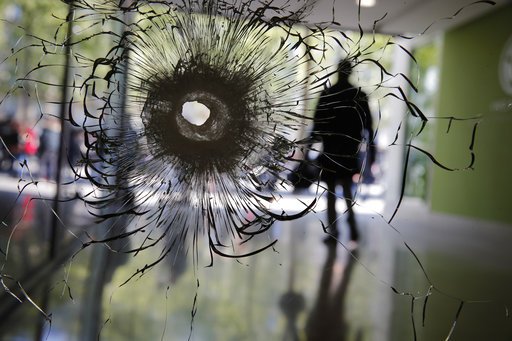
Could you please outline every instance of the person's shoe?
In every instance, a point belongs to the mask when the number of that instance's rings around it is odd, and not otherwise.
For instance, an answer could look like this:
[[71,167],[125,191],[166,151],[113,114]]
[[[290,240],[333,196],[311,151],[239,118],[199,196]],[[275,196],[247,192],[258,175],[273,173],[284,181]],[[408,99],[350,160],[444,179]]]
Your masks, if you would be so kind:
[[335,229],[331,229],[333,228],[325,230],[326,236],[323,241],[324,243],[324,244],[328,245],[337,244],[339,237],[339,232],[337,228]]
[[327,235],[323,240],[323,243],[328,246],[332,246],[336,245],[338,241],[337,238],[331,235]]

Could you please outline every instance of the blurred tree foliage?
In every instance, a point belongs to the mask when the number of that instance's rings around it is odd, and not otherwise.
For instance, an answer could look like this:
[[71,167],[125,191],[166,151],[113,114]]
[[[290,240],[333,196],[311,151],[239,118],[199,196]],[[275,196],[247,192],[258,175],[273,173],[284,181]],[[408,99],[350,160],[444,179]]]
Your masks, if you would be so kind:
[[[18,0],[15,2],[0,2],[0,17],[2,20],[0,23],[0,44],[1,48],[0,53],[3,62],[1,68],[15,67],[9,71],[13,71],[8,73],[2,70],[2,81],[6,80],[7,77],[11,78],[9,84],[13,84],[14,78],[25,74],[36,66],[43,58],[42,39],[51,42],[55,42],[62,38],[66,31],[62,31],[58,37],[55,36],[56,30],[66,17],[67,13],[67,5],[63,2],[56,0],[41,0],[37,1],[27,0]],[[46,45],[51,52],[51,47],[46,43]],[[3,81],[2,86],[7,85]]]
[[[65,46],[67,31],[66,19],[68,15],[69,7],[67,2],[58,0],[18,0],[14,2],[0,2],[0,102],[8,94],[8,104],[3,103],[0,109],[0,114],[9,110],[23,120],[37,119],[41,113],[39,107],[44,111],[49,109],[44,108],[44,103],[57,102],[61,99],[61,94],[65,64]],[[103,56],[112,44],[111,38],[100,35],[94,36],[100,31],[115,29],[119,31],[122,27],[113,28],[104,23],[98,15],[91,15],[82,11],[73,16],[73,28],[71,40],[67,41],[72,43],[71,57],[72,77],[87,75],[94,59]],[[67,85],[73,84],[73,80],[68,80]]]

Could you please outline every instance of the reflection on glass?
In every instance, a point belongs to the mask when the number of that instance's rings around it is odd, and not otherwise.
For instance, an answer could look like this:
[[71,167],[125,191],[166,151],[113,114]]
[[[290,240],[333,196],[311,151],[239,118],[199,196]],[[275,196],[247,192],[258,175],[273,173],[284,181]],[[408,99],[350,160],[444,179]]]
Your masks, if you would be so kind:
[[327,254],[324,266],[323,266],[316,299],[307,321],[306,330],[307,340],[347,340],[347,322],[344,314],[347,291],[354,265],[358,255],[357,248],[348,256],[345,264],[341,264],[337,258],[336,245],[327,244]]

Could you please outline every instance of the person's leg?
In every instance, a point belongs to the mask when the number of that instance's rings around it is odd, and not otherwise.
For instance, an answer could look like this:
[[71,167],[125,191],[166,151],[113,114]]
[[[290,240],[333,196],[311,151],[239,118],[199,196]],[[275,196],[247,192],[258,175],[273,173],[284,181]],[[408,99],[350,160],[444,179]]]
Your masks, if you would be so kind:
[[336,186],[336,182],[333,178],[328,180],[326,180],[328,192],[327,195],[327,211],[328,223],[329,225],[327,231],[329,234],[335,237],[338,237],[339,233],[337,226],[336,198],[336,191],[335,193]]
[[348,215],[348,219],[347,219],[350,230],[350,240],[354,241],[358,241],[359,237],[359,234],[355,217],[355,214],[353,210],[353,205],[352,184],[353,184],[351,178],[344,178],[341,182],[343,189],[343,195],[345,199],[347,207]]

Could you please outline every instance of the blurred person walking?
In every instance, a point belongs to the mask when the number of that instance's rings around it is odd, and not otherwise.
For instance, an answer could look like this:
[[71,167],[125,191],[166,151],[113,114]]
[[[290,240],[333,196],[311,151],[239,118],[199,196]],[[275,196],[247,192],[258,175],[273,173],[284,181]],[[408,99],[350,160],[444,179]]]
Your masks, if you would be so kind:
[[[33,128],[29,126],[25,126],[22,130],[20,151],[19,160],[20,164],[22,165],[19,174],[20,178],[23,176],[24,168],[29,167],[28,171],[33,175],[38,168],[37,160],[36,160],[38,152],[39,146],[39,137],[37,131]],[[26,160],[26,167],[24,164]]]
[[338,82],[323,91],[316,108],[312,137],[322,142],[323,149],[318,159],[318,163],[322,170],[321,178],[327,185],[327,206],[328,226],[327,231],[335,238],[328,238],[327,241],[334,241],[339,235],[339,230],[337,226],[336,199],[336,187],[339,183],[343,189],[343,195],[346,201],[348,216],[348,223],[350,230],[350,240],[358,242],[359,234],[353,209],[354,204],[352,190],[354,177],[361,173],[361,151],[366,143],[367,161],[366,167],[371,167],[375,161],[376,148],[374,142],[373,122],[369,108],[367,94],[357,87],[350,83],[349,79],[353,68],[349,61],[341,61],[338,67]]
[[20,151],[19,124],[14,118],[9,119],[5,119],[0,122],[0,136],[3,143],[0,144],[0,157],[1,155],[0,166],[1,170],[7,172],[11,175],[16,175],[14,168],[15,161],[18,157]]
[[40,170],[40,176],[48,180],[56,180],[58,156],[60,144],[60,124],[58,119],[49,118],[45,122],[40,138],[39,152]]

